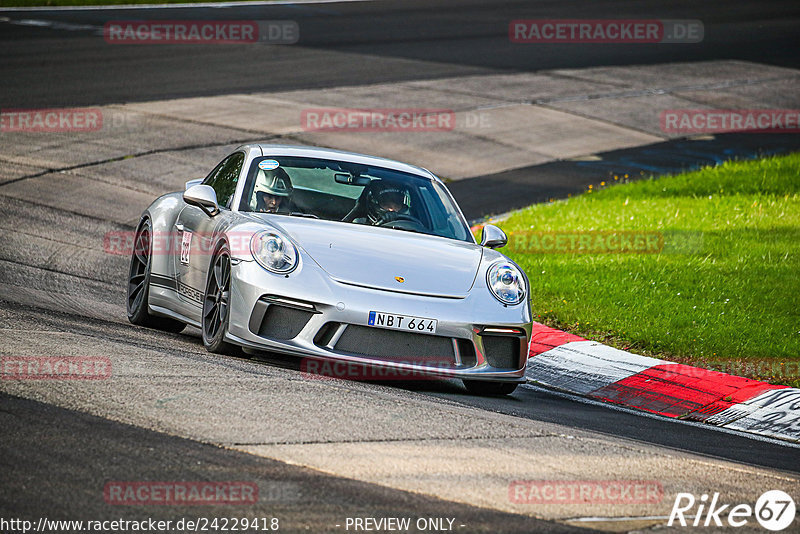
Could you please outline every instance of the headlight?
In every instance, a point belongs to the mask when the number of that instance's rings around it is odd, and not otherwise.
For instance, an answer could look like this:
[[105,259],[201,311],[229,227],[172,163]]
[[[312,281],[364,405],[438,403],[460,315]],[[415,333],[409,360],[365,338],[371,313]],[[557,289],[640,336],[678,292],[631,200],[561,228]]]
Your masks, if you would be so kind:
[[264,231],[256,234],[251,238],[250,246],[251,252],[255,260],[263,267],[271,272],[283,274],[291,271],[297,266],[298,260],[298,254],[296,248],[289,239],[274,231]]
[[487,284],[494,296],[502,303],[508,305],[512,305],[520,303],[525,297],[526,290],[524,278],[520,270],[511,264],[506,262],[499,262],[494,264],[488,269],[487,276]]

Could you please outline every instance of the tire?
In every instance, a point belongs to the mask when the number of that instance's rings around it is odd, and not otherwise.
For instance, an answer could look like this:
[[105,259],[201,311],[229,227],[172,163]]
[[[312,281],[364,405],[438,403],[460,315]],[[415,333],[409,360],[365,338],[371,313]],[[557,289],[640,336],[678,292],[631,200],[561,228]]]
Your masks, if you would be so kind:
[[496,382],[473,380],[462,380],[468,392],[474,395],[489,396],[497,396],[508,395],[514,392],[519,384],[506,382]]
[[130,322],[136,325],[174,333],[179,333],[186,327],[186,323],[169,318],[154,316],[149,313],[148,304],[152,261],[152,229],[149,219],[145,219],[136,233],[129,271],[127,294],[127,315]]
[[222,243],[213,256],[208,272],[206,286],[203,299],[202,322],[201,328],[204,346],[209,352],[219,354],[236,355],[240,354],[239,348],[223,340],[228,327],[230,303],[231,263],[230,254],[227,244]]

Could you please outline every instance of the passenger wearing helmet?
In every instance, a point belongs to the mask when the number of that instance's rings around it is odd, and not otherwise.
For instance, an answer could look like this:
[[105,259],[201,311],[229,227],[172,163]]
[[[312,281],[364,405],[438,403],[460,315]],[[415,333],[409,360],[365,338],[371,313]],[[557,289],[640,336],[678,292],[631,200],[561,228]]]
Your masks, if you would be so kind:
[[267,170],[259,169],[255,182],[254,191],[254,202],[251,202],[251,209],[258,212],[271,213],[290,213],[291,196],[293,188],[289,176],[284,169],[279,167],[272,170]]
[[400,216],[408,216],[410,207],[410,195],[408,189],[403,185],[380,181],[375,181],[368,185],[365,192],[365,202],[366,212],[365,216],[355,219],[356,223],[376,225],[383,224],[395,220]]

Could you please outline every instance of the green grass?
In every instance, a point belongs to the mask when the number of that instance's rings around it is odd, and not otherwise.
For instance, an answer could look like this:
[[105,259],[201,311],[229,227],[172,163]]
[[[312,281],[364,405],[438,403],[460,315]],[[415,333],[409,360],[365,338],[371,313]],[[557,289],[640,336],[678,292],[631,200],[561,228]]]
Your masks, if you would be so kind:
[[530,207],[512,215],[502,226],[513,242],[517,232],[658,231],[664,235],[664,248],[658,254],[621,254],[531,253],[510,249],[508,253],[530,276],[534,319],[621,348],[776,383],[799,386],[797,363],[800,358],[800,154],[731,163],[679,175],[615,185],[599,185],[574,198]]
[[210,0],[0,0],[0,7],[25,7],[48,6],[90,6],[113,5],[138,4],[164,4],[208,2]]

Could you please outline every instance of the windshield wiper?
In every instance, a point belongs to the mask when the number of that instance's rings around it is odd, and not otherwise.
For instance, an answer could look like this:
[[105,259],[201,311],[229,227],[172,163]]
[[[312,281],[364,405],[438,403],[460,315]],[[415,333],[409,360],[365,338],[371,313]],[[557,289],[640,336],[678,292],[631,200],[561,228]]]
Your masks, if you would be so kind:
[[291,216],[319,219],[317,215],[309,213],[297,212],[292,212],[288,214]]

